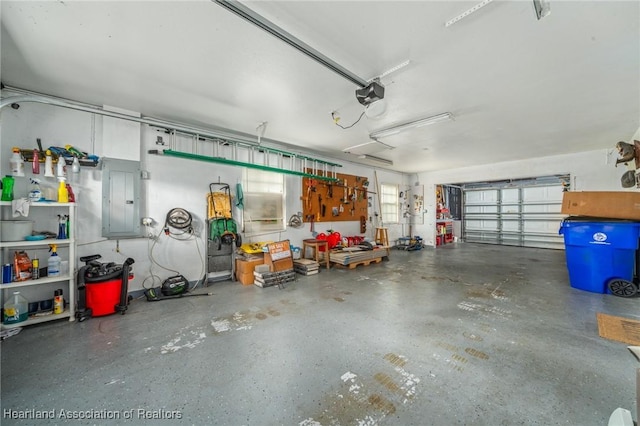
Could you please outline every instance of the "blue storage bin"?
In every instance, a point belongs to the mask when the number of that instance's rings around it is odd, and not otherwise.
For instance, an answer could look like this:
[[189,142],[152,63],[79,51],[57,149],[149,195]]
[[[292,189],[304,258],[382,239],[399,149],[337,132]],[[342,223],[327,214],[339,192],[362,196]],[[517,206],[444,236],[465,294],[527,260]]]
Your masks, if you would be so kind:
[[611,219],[598,220],[591,218],[570,217],[563,221],[559,231],[564,236],[566,260],[571,287],[596,293],[608,293],[607,284],[612,278],[619,278],[628,281],[633,281],[635,261],[635,252],[639,249],[640,231],[640,222],[622,221]]

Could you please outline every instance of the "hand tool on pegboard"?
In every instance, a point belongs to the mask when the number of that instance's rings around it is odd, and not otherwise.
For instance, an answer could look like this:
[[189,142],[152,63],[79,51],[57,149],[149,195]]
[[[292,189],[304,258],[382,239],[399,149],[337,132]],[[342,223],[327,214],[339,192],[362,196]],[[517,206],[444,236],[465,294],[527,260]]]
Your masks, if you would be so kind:
[[343,197],[342,201],[343,203],[348,202],[348,192],[347,194],[348,189],[347,182],[347,178],[343,179]]

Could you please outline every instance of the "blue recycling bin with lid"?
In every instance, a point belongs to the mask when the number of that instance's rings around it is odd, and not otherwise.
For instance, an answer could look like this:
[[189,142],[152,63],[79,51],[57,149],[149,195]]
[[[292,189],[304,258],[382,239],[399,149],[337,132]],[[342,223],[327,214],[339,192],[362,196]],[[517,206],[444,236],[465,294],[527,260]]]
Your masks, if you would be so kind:
[[609,293],[607,283],[613,279],[633,281],[636,253],[639,247],[640,233],[640,222],[612,219],[601,219],[581,217],[567,217],[562,223],[559,232],[564,236],[566,260],[571,287],[595,293]]

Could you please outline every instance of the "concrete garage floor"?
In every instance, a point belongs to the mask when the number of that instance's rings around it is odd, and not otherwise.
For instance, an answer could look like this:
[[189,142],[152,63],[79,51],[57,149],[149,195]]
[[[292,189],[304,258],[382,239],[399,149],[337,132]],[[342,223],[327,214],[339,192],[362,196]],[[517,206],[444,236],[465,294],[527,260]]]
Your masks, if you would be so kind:
[[[598,337],[596,311],[639,320],[640,300],[584,292],[569,287],[563,251],[461,244],[415,252],[391,251],[390,261],[353,270],[335,269],[299,279],[282,290],[272,287],[266,289],[229,282],[217,283],[199,291],[212,291],[214,295],[150,303],[143,300],[133,301],[125,315],[89,319],[82,323],[55,322],[27,328],[2,343],[2,424],[95,424],[292,425],[605,425],[616,407],[629,409],[636,420],[635,369],[640,365],[623,344]],[[20,421],[7,418],[7,410],[33,410],[30,419]],[[53,420],[33,420],[34,414],[56,410]],[[90,415],[95,419],[63,418]]]

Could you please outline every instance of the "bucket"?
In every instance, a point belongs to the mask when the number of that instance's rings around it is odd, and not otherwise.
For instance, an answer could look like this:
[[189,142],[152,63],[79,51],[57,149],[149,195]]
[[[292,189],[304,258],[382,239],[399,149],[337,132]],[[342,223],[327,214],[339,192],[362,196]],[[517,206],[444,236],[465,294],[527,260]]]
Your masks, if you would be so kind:
[[92,309],[92,316],[102,316],[112,314],[116,312],[116,305],[120,304],[120,299],[122,283],[121,279],[114,279],[112,280],[85,284],[86,298],[86,307]]

